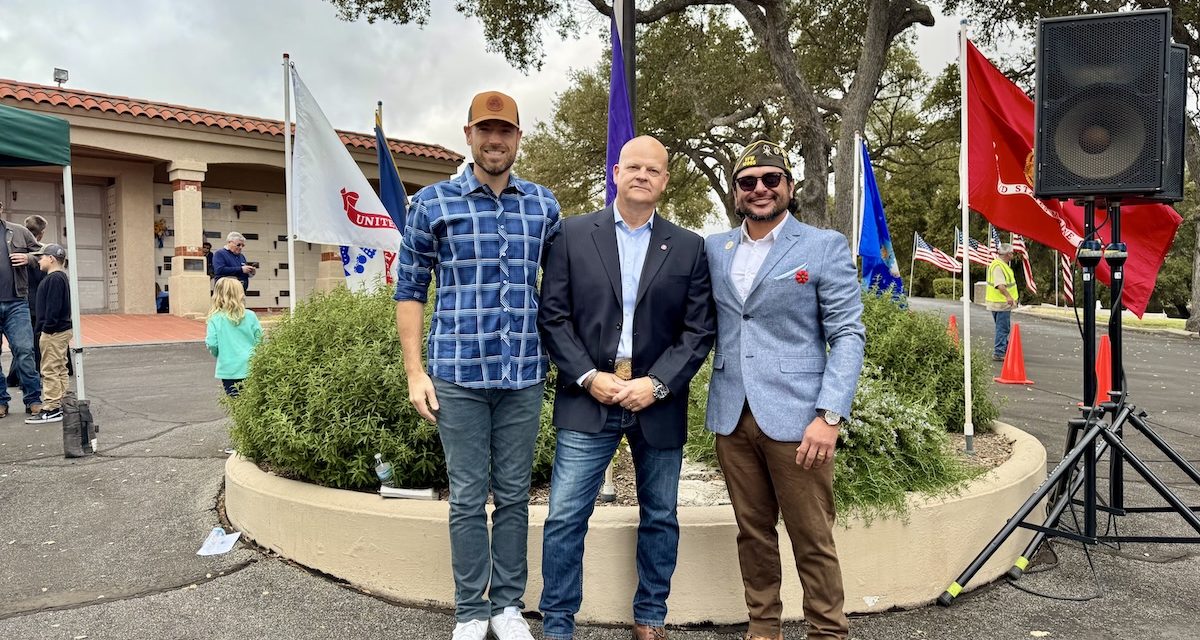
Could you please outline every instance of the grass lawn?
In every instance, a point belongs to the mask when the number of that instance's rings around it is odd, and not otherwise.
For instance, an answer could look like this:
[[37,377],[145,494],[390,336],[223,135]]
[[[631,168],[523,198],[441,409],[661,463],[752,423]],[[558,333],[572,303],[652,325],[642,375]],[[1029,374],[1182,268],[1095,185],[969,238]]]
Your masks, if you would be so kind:
[[[1122,323],[1124,327],[1135,328],[1158,329],[1162,328],[1184,330],[1186,320],[1179,318],[1170,318],[1156,314],[1148,314],[1144,319],[1138,319],[1127,311]],[[1022,307],[1022,311],[1043,317],[1048,317],[1074,320],[1076,311],[1070,308],[1041,305],[1034,307]],[[1110,310],[1102,309],[1097,312],[1097,324],[1106,324],[1110,316]],[[1079,310],[1079,318],[1082,319],[1082,310]]]

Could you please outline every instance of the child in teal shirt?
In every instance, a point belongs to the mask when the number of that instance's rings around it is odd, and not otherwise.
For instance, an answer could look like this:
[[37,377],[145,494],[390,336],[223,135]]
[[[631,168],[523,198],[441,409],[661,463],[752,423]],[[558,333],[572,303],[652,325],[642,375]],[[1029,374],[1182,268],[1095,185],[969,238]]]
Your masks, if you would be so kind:
[[239,385],[247,376],[250,356],[262,337],[262,328],[254,312],[245,308],[243,287],[239,281],[233,278],[221,278],[216,281],[212,304],[207,320],[206,347],[217,358],[215,377],[221,380],[227,395],[237,398]]

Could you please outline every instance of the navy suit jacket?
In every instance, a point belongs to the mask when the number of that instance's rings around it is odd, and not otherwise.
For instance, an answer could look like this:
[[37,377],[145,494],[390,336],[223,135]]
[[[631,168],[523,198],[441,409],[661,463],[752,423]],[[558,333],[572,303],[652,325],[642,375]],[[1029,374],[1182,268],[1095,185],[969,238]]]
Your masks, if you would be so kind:
[[[550,240],[543,274],[538,322],[544,344],[558,371],[553,423],[558,428],[590,433],[600,432],[611,410],[575,382],[591,369],[612,373],[622,326],[622,283],[613,209],[563,219],[560,229]],[[686,440],[688,395],[690,381],[703,363],[715,339],[715,324],[708,265],[702,237],[656,216],[640,280],[633,321],[633,377],[654,375],[670,389],[669,395],[639,412],[640,426],[649,445],[663,449],[680,448]]]

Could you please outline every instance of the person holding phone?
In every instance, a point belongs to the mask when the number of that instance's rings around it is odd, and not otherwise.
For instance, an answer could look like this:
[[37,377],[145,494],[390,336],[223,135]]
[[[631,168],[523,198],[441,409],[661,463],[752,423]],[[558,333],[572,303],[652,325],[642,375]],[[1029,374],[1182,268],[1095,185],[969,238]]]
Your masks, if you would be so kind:
[[226,245],[213,254],[213,279],[218,280],[225,277],[233,277],[240,281],[244,291],[248,290],[249,279],[255,275],[257,270],[257,262],[249,263],[243,253],[246,241],[243,235],[235,231],[228,233]]

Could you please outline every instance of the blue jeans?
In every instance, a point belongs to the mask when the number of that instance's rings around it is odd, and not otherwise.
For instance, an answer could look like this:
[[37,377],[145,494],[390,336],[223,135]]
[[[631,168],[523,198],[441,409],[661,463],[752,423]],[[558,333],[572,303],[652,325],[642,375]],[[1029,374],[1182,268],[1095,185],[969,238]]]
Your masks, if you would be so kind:
[[[12,367],[19,371],[24,404],[28,407],[36,403],[40,405],[42,388],[41,380],[35,364],[34,352],[36,348],[28,304],[24,299],[19,301],[0,302],[0,330],[7,340],[12,351]],[[11,397],[5,385],[0,385],[0,405],[8,406]]]
[[[521,607],[527,580],[528,505],[534,446],[538,432],[544,385],[540,383],[520,390],[470,389],[433,377],[439,407],[437,427],[445,454],[450,490],[449,529],[457,622],[484,620],[510,606]],[[494,504],[490,542],[485,508],[490,487]]]
[[236,398],[239,394],[239,388],[244,379],[221,379],[224,391],[227,396]]
[[1003,357],[1006,355],[1010,331],[1012,311],[992,311],[995,324],[994,355],[998,357]]
[[582,565],[585,535],[604,474],[623,435],[628,439],[633,455],[640,512],[636,556],[638,586],[632,603],[635,623],[662,627],[667,613],[666,603],[677,558],[679,531],[677,508],[682,449],[656,449],[646,443],[635,415],[617,408],[611,410],[602,431],[596,434],[559,429],[552,475],[549,514],[545,523],[542,566],[543,588],[540,609],[544,616],[543,629],[546,640],[571,639],[575,628],[574,617],[582,601]]

